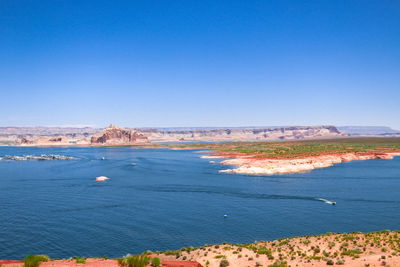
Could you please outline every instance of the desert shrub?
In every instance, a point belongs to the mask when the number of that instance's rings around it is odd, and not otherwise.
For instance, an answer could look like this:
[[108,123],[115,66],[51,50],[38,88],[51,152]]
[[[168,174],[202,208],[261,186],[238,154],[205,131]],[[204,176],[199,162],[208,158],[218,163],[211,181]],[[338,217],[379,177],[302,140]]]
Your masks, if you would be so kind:
[[157,257],[155,257],[151,259],[151,265],[155,267],[157,267],[161,265],[161,262],[159,258]]
[[175,255],[180,254],[180,251],[178,250],[166,250],[164,254],[168,256],[169,255]]
[[345,261],[343,259],[339,259],[336,261],[336,265],[344,265]]
[[363,253],[358,249],[354,249],[350,250],[344,249],[341,254],[342,255],[354,257],[359,256],[358,254],[359,254]]
[[149,258],[145,255],[128,255],[124,257],[122,261],[122,266],[133,267],[144,267],[148,264],[149,260]]
[[220,267],[224,267],[229,266],[229,262],[225,259],[223,259],[222,261],[221,259],[220,266]]
[[226,256],[224,255],[218,255],[213,258],[219,259],[220,258],[224,258],[225,260]]
[[24,263],[24,267],[37,267],[39,266],[41,262],[46,262],[50,260],[50,258],[46,255],[33,255],[31,254],[26,257],[25,256]]
[[271,259],[275,259],[274,258],[272,254],[272,251],[269,249],[265,247],[260,247],[257,251],[258,254],[263,254],[267,255],[268,259],[273,260]]
[[272,264],[267,266],[270,267],[288,267],[288,265],[286,261],[276,261]]
[[86,259],[83,257],[79,258],[76,258],[76,263],[79,264],[86,264]]
[[191,246],[189,247],[184,248],[184,250],[185,250],[189,253],[194,250],[195,250],[195,248]]
[[331,259],[330,259],[327,261],[327,265],[334,265],[334,261]]

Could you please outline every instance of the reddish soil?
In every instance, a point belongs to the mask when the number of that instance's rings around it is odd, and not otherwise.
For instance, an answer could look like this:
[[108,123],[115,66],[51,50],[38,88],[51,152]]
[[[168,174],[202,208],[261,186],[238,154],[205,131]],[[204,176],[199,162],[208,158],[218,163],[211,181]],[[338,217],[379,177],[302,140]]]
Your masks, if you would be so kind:
[[[77,264],[75,260],[54,260],[47,262],[42,262],[39,267],[119,267],[117,260],[113,260],[109,259],[106,260],[102,259],[87,259],[85,264]],[[197,262],[189,261],[162,261],[162,267],[202,267],[202,265]],[[0,260],[0,267],[22,267],[24,263],[23,261],[4,260]],[[149,263],[148,267],[152,266]]]

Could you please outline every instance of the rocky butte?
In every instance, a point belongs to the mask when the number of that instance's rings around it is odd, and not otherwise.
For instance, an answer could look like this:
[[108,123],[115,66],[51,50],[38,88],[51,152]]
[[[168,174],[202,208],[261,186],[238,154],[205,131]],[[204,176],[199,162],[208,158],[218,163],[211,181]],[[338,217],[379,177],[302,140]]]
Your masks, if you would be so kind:
[[148,138],[134,130],[128,129],[121,127],[116,126],[111,124],[109,127],[96,134],[91,137],[91,145],[127,145],[146,144],[150,144]]

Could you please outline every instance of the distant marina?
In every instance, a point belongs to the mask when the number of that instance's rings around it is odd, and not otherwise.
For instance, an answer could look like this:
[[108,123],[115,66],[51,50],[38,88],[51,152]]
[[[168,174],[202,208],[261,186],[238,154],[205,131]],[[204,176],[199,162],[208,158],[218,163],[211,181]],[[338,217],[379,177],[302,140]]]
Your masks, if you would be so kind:
[[54,155],[50,154],[46,155],[47,154],[43,154],[39,156],[35,155],[31,155],[15,156],[5,155],[4,157],[0,157],[0,160],[8,160],[21,161],[36,160],[40,161],[51,160],[75,160],[75,158],[73,157],[61,155]]

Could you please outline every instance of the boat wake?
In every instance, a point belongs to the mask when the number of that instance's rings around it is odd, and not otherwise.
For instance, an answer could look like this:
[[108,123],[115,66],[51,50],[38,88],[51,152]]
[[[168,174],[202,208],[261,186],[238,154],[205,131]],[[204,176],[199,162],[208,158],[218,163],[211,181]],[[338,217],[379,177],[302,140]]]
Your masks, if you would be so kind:
[[321,201],[327,204],[336,205],[336,202],[321,198],[303,196],[287,195],[266,194],[254,193],[249,193],[238,190],[234,188],[222,187],[210,187],[183,185],[164,185],[160,186],[153,186],[135,187],[135,189],[149,191],[159,192],[180,193],[197,193],[216,194],[234,197],[253,199],[259,199],[282,200],[300,200],[317,201]]
[[328,204],[332,205],[336,205],[336,202],[335,201],[331,201],[326,199],[321,198],[317,198],[317,200],[319,200]]

